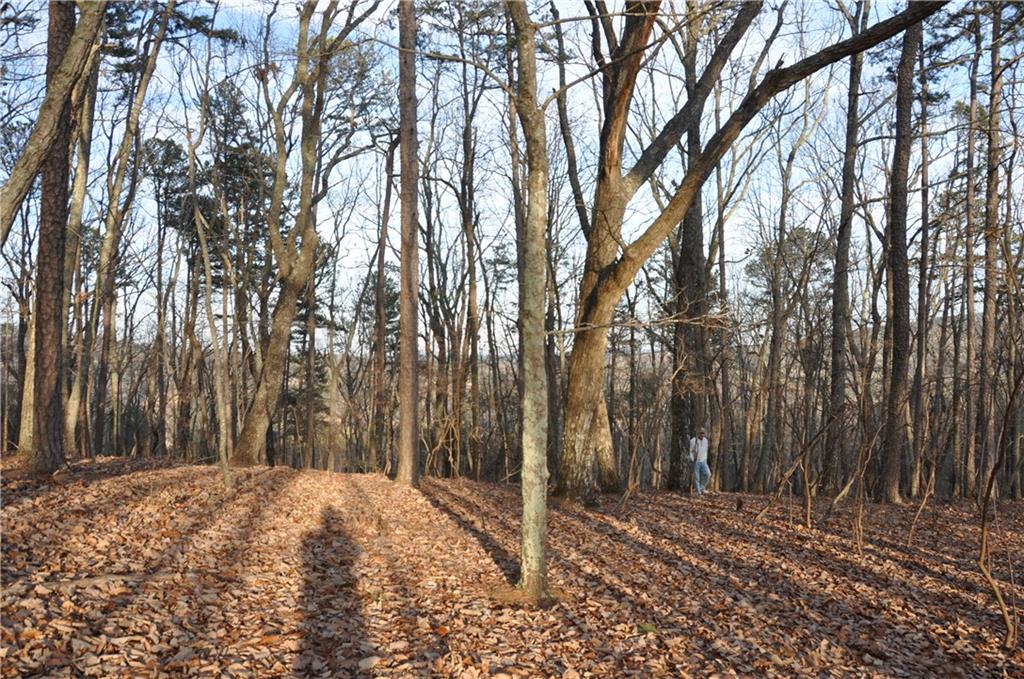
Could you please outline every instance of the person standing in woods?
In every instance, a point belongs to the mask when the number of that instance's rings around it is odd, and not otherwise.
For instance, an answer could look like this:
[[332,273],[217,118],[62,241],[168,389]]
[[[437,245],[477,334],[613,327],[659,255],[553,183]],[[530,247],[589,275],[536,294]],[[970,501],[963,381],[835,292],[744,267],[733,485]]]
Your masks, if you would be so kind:
[[706,430],[701,428],[697,436],[690,439],[690,458],[694,465],[694,477],[698,495],[703,495],[707,485],[710,481],[711,475],[707,461],[708,457],[709,441],[706,435]]

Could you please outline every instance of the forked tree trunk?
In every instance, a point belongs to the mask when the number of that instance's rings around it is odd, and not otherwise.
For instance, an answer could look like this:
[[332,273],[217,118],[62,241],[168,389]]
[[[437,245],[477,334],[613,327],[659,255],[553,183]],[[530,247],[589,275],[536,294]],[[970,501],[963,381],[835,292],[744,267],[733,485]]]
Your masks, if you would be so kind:
[[[566,419],[559,483],[561,494],[588,502],[596,496],[596,482],[593,472],[595,461],[589,436],[601,391],[608,325],[611,321],[615,306],[644,264],[687,212],[702,184],[745,127],[772,97],[806,77],[842,59],[872,47],[937,11],[945,2],[914,2],[907,10],[866,30],[854,37],[832,45],[790,66],[773,69],[750,91],[721,128],[709,140],[697,161],[691,164],[678,188],[665,208],[632,243],[623,243],[616,233],[615,247],[623,250],[608,266],[599,266],[600,257],[591,257],[601,218],[622,216],[618,210],[602,212],[600,201],[595,201],[595,217],[581,289],[581,312],[577,318],[577,335],[569,366],[569,383],[566,396]],[[615,208],[622,206],[631,189],[646,180],[664,157],[661,142],[673,136],[671,122],[652,146],[644,152],[636,166],[619,185],[621,190],[610,203]],[[748,22],[726,36],[737,41],[753,17],[748,15],[748,6],[756,14],[759,4],[751,3],[739,12]],[[627,22],[640,20],[646,13],[648,4],[628,12]],[[694,110],[689,103],[672,119],[684,121]],[[624,122],[618,115],[606,115],[605,125],[620,125]],[[607,181],[603,166],[598,173],[598,186]],[[629,96],[625,96],[620,109],[627,109]],[[631,40],[621,40],[618,47],[630,44]],[[643,52],[630,46],[626,53]],[[602,140],[616,138],[603,132]],[[704,84],[710,65],[700,79]]]

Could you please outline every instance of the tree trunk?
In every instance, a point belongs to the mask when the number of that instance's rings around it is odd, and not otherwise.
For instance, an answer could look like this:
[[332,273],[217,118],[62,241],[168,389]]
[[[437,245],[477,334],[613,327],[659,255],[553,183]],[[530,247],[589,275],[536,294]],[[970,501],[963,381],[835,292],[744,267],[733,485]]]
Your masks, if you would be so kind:
[[[830,421],[826,435],[825,449],[831,457],[829,467],[833,474],[828,480],[835,488],[841,485],[838,473],[842,461],[846,459],[847,439],[844,435],[844,420],[843,413],[846,408],[846,390],[847,368],[846,346],[850,315],[849,284],[849,257],[855,197],[855,166],[860,125],[859,110],[859,94],[863,57],[861,52],[850,57],[850,69],[848,82],[846,127],[841,186],[840,211],[836,243],[832,296],[829,411]],[[866,13],[865,0],[858,0],[853,26],[855,31],[860,29]]]
[[[98,59],[94,46],[105,11],[106,0],[83,3],[80,20],[75,27],[74,6],[70,3],[50,2],[50,18],[62,14],[54,28],[59,33],[48,40],[47,77],[46,93],[31,134],[7,180],[0,189],[0,248],[4,245],[18,210],[39,171],[54,170],[55,153],[62,153],[66,159],[70,142],[69,101],[74,88],[88,68],[90,59]],[[54,4],[69,5],[59,11],[54,9]],[[61,144],[65,147],[62,152],[54,148]],[[44,189],[44,202],[50,202]],[[62,193],[66,203],[67,187]],[[67,207],[62,208],[65,220]],[[67,175],[68,167],[62,171]]]
[[[770,70],[749,93],[707,143],[696,162],[691,164],[669,203],[635,240],[626,244],[612,224],[620,225],[626,201],[639,184],[645,182],[667,153],[664,141],[674,139],[679,121],[686,121],[688,115],[699,115],[704,100],[687,104],[670,122],[625,178],[616,179],[607,170],[621,167],[621,138],[634,78],[629,77],[632,62],[641,60],[647,33],[642,29],[656,4],[628,5],[624,36],[613,53],[615,68],[607,66],[606,73],[617,73],[613,83],[606,83],[605,98],[607,110],[602,131],[602,160],[598,168],[593,228],[582,280],[576,342],[569,365],[563,456],[560,465],[559,492],[589,502],[597,492],[593,477],[594,453],[586,447],[591,444],[590,431],[600,396],[607,331],[616,304],[646,262],[685,215],[706,178],[746,126],[772,97],[808,76],[844,58],[870,48],[939,10],[944,2],[914,2],[906,11],[875,25],[855,37],[830,46],[791,65]],[[760,6],[751,2],[742,9],[727,37],[738,41]],[[702,90],[710,91],[711,83],[706,83],[713,58],[701,78]],[[713,57],[730,52],[724,38]],[[613,251],[610,259],[595,251],[604,246]]]
[[905,412],[907,389],[907,371],[910,350],[909,283],[907,244],[908,171],[912,138],[911,119],[913,100],[914,61],[922,38],[922,24],[918,22],[908,27],[904,35],[901,57],[897,71],[896,98],[896,138],[892,164],[890,210],[887,227],[887,259],[892,285],[892,320],[889,391],[887,400],[885,432],[882,445],[883,471],[879,495],[884,502],[900,503],[900,471],[906,439]]
[[[699,188],[683,220],[673,280],[675,296],[674,366],[672,384],[672,456],[670,464],[669,488],[680,488],[681,471],[688,457],[689,439],[706,425],[705,405],[707,380],[704,321],[707,309],[702,199]],[[697,100],[697,76],[698,20],[687,21],[686,45],[683,60],[685,86],[688,100]],[[701,154],[701,116],[692,116],[687,127],[687,165],[695,163]],[[687,4],[688,12],[697,15],[699,7],[691,0]]]
[[418,329],[418,302],[417,189],[418,179],[416,75],[416,49],[417,22],[413,0],[402,0],[399,4],[399,92],[401,171],[401,243],[399,403],[400,411],[397,479],[400,483],[416,486],[419,480],[419,438],[418,405],[419,396],[417,335]]
[[965,496],[974,496],[977,489],[976,446],[976,409],[971,378],[975,370],[975,343],[976,323],[974,270],[975,266],[975,185],[974,177],[976,144],[976,131],[978,112],[978,75],[982,53],[982,37],[978,5],[974,4],[974,14],[971,28],[974,40],[974,50],[970,66],[966,161],[965,175],[966,179],[965,238],[966,258],[964,275],[967,319],[965,346],[966,377],[968,382],[966,389],[966,411],[964,421],[964,449],[962,490]]
[[[71,128],[70,105],[70,86],[60,81],[62,61],[69,50],[75,30],[75,5],[52,0],[49,4],[49,22],[47,42],[47,87],[66,88],[62,96],[51,144],[42,163],[41,201],[36,274],[36,303],[34,308],[35,356],[32,467],[39,472],[53,472],[65,462],[63,440],[63,323],[64,281],[63,270],[68,212]],[[6,223],[8,215],[1,218]]]
[[517,109],[526,142],[528,170],[527,191],[528,202],[523,243],[524,274],[520,279],[522,306],[520,310],[523,343],[521,349],[523,356],[522,442],[523,458],[521,481],[523,504],[520,587],[531,601],[537,602],[548,596],[545,547],[547,526],[547,479],[546,448],[548,431],[547,376],[545,362],[545,337],[544,324],[547,271],[546,245],[548,173],[547,143],[544,116],[536,101],[537,76],[536,65],[535,27],[528,14],[525,3],[509,0],[507,7],[514,21],[518,66],[516,87]]
[[315,273],[309,277],[306,294],[307,299],[306,314],[306,351],[305,355],[306,363],[305,427],[305,467],[310,468],[317,468],[315,439],[316,383],[315,361],[316,353],[315,343],[316,329],[316,313]]
[[397,145],[397,139],[389,145],[385,160],[384,177],[385,185],[383,205],[381,209],[376,262],[375,293],[375,340],[374,375],[373,436],[371,442],[371,469],[382,469],[382,463],[388,457],[386,424],[391,418],[388,408],[385,380],[386,370],[386,344],[385,273],[384,266],[387,243],[387,230],[390,216],[392,192],[392,179],[395,152]]
[[924,380],[929,330],[929,298],[930,284],[929,243],[930,235],[929,212],[929,198],[928,107],[927,74],[925,70],[923,40],[918,55],[920,69],[919,76],[921,87],[920,97],[921,115],[920,131],[921,143],[921,211],[922,219],[918,276],[916,354],[912,392],[913,402],[913,445],[911,451],[908,492],[911,497],[917,497],[922,483],[925,430],[925,404],[927,397]]
[[22,455],[31,455],[33,450],[34,420],[35,354],[35,326],[35,313],[29,317],[28,328],[25,339],[25,356],[26,360],[22,376],[22,387],[20,405],[18,445],[18,452]]
[[998,269],[997,260],[1000,254],[999,175],[1001,159],[1000,136],[1000,115],[1002,83],[1000,57],[1002,22],[1002,2],[996,1],[991,4],[992,37],[991,48],[991,82],[988,113],[986,195],[984,235],[985,247],[985,279],[983,293],[983,308],[982,331],[978,393],[978,428],[981,445],[981,478],[987,480],[995,463],[996,455],[996,432],[993,399],[996,380],[994,373],[997,291],[1002,273]]

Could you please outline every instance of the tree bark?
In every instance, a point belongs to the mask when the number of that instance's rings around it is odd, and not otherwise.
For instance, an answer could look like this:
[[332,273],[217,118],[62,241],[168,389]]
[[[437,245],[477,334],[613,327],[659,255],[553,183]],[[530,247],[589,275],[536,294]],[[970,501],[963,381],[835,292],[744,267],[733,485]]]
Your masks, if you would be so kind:
[[[672,384],[672,456],[670,462],[669,489],[680,489],[682,468],[688,456],[689,438],[705,425],[705,392],[707,373],[703,322],[707,309],[702,200],[699,188],[683,220],[673,281],[675,290],[674,365]],[[698,19],[688,21],[685,51],[683,58],[685,87],[688,100],[697,100],[697,77]],[[701,117],[693,116],[688,122],[686,134],[687,165],[697,162],[701,151]],[[698,14],[698,7],[690,0],[687,5],[689,13]]]
[[965,241],[966,255],[964,275],[964,290],[967,321],[965,331],[966,395],[966,411],[964,421],[964,447],[962,492],[966,496],[974,496],[977,489],[976,446],[976,410],[971,377],[974,373],[976,352],[975,346],[976,322],[974,269],[975,265],[975,176],[976,131],[978,112],[978,75],[982,53],[982,37],[978,4],[975,2],[971,29],[974,40],[974,48],[969,73],[969,98],[965,170],[966,183],[965,196]]
[[1001,158],[1000,137],[1000,114],[1002,83],[1000,62],[1002,19],[1002,2],[996,1],[991,4],[992,38],[990,51],[991,65],[991,81],[988,112],[986,194],[984,234],[985,248],[984,258],[985,276],[983,295],[982,335],[978,391],[978,428],[981,445],[981,479],[988,479],[997,454],[994,403],[995,377],[994,373],[997,291],[1001,275],[997,263],[1000,254],[999,175]]
[[[863,57],[861,52],[850,57],[845,141],[841,180],[840,212],[836,241],[831,317],[831,347],[829,407],[830,421],[826,435],[825,449],[830,456],[831,484],[837,487],[841,485],[838,473],[842,460],[846,459],[847,444],[844,435],[844,412],[846,408],[846,390],[847,368],[846,344],[850,318],[849,281],[849,256],[854,212],[855,170],[860,124],[859,109],[859,94]],[[868,9],[867,0],[859,0],[853,23],[854,31],[860,30]]]
[[922,483],[924,446],[926,433],[924,420],[927,395],[924,384],[929,328],[930,262],[929,258],[930,236],[929,196],[928,107],[927,75],[924,60],[923,38],[918,53],[919,68],[921,119],[920,127],[921,159],[921,211],[922,219],[918,276],[916,347],[915,371],[911,393],[913,398],[913,445],[911,451],[908,492],[911,497],[917,497]]
[[525,3],[509,0],[506,5],[514,23],[517,59],[516,106],[525,137],[528,169],[527,190],[528,201],[523,244],[524,271],[520,278],[523,368],[522,429],[523,464],[521,478],[523,509],[521,552],[521,578],[519,585],[530,601],[537,602],[548,596],[545,547],[547,526],[547,471],[546,452],[548,429],[547,376],[545,362],[545,336],[544,325],[547,266],[546,250],[548,173],[547,140],[543,110],[537,106],[536,92],[537,84],[535,35],[536,28],[528,14]]
[[[0,248],[4,245],[18,209],[27,194],[38,172],[46,169],[55,158],[54,146],[62,144],[66,147],[70,143],[69,101],[72,91],[88,67],[104,15],[106,0],[83,3],[80,20],[75,27],[74,7],[70,2],[60,13],[64,15],[55,28],[59,31],[69,30],[65,22],[70,21],[70,33],[59,36],[59,44],[48,45],[47,78],[46,94],[29,138],[8,179],[0,189]],[[54,16],[55,10],[50,2],[50,17]],[[63,152],[66,157],[69,151],[65,148]]]
[[[68,213],[71,128],[70,103],[70,84],[63,80],[62,63],[72,43],[75,30],[75,9],[73,4],[52,0],[49,4],[49,22],[47,42],[47,89],[53,88],[60,97],[58,117],[42,167],[40,219],[36,271],[36,303],[34,307],[35,355],[32,467],[38,472],[53,472],[65,462],[63,440],[63,323],[64,282],[63,269]],[[14,209],[4,206],[3,211]],[[7,214],[1,218],[7,222]]]
[[401,165],[401,243],[399,403],[400,409],[397,481],[415,487],[419,482],[418,362],[417,332],[418,324],[418,290],[417,199],[418,169],[417,137],[416,64],[415,54],[417,27],[413,0],[402,0],[399,4],[399,98]]
[[904,35],[901,57],[897,70],[896,93],[896,136],[891,177],[890,209],[887,227],[887,259],[892,290],[890,370],[889,390],[887,399],[885,432],[882,444],[883,470],[880,488],[880,498],[887,503],[901,503],[900,475],[906,441],[905,414],[907,391],[907,373],[910,349],[909,280],[907,243],[908,172],[912,138],[911,119],[913,100],[913,82],[915,58],[922,39],[922,24],[918,22],[908,27]]

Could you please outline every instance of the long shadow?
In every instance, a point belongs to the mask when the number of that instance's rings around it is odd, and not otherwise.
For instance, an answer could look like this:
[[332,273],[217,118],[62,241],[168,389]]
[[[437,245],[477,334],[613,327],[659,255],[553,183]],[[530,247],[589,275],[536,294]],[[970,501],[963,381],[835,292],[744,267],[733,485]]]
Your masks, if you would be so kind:
[[[719,530],[726,544],[738,540],[755,553],[766,548],[773,553],[786,554],[788,559],[815,565],[829,574],[836,582],[888,589],[893,583],[849,558],[816,549],[812,546],[777,539],[772,535],[740,535],[735,529],[714,519],[704,518],[712,531]],[[822,600],[823,592],[811,589],[806,582],[794,577],[784,566],[748,556],[743,550],[718,550],[692,541],[687,543],[685,552],[711,563],[726,564],[744,574],[747,581],[756,575],[767,581],[754,586],[762,598],[777,588],[769,582],[784,583],[801,601]],[[829,619],[856,620],[887,630],[884,636],[895,639],[906,633],[886,616],[896,614],[886,603],[872,598],[855,586],[851,590],[839,586],[837,595],[825,597],[826,608],[817,609]],[[987,616],[974,602],[913,585],[908,577],[898,581],[902,591],[914,593],[917,599],[937,603],[940,609],[956,611],[982,628],[996,624],[995,614]],[[679,541],[684,536],[667,528],[661,520],[643,526],[643,530],[649,537],[670,542]],[[649,563],[672,560],[672,556],[652,545],[640,544],[628,535],[618,532],[615,539],[656,556]],[[803,617],[800,610],[784,598],[773,603],[772,607],[787,610],[795,618]],[[927,607],[916,607],[912,597],[905,604],[927,620],[933,611]],[[929,645],[955,657],[959,652],[942,644],[933,637]],[[611,535],[619,530],[596,513],[592,519],[606,524],[605,534]],[[885,647],[876,646],[866,649],[876,656],[886,657]],[[967,656],[957,657],[955,662],[970,665]],[[858,651],[857,641],[850,641],[849,647]],[[976,635],[971,638],[977,642],[985,642],[982,637]]]
[[[72,497],[60,516],[21,517],[21,508],[4,511],[4,545],[5,557],[0,568],[0,575],[5,587],[29,580],[35,572],[63,561],[71,554],[67,536],[78,534],[98,535],[114,543],[132,544],[133,530],[146,526],[145,521],[167,521],[165,534],[173,536],[167,543],[172,546],[162,552],[155,564],[146,564],[147,570],[154,570],[182,551],[173,549],[173,544],[186,545],[189,537],[215,518],[218,509],[232,502],[240,501],[259,486],[258,476],[250,473],[238,480],[230,494],[208,494],[203,499],[192,498],[188,487],[182,485],[182,476],[188,476],[188,467],[176,472],[155,477],[132,477],[122,486],[109,493],[99,494],[90,501],[76,502]],[[180,485],[178,498],[166,498],[176,509],[165,516],[155,516],[149,504],[151,497]],[[59,523],[60,530],[40,530],[39,521]],[[90,569],[101,572],[107,565],[105,553]],[[106,534],[97,531],[98,526],[112,531]],[[93,573],[65,573],[63,575],[89,575]],[[112,543],[109,553],[116,553]],[[7,525],[9,520],[15,522],[14,526]]]
[[359,600],[354,588],[356,582],[353,567],[360,548],[344,529],[344,517],[330,506],[322,510],[319,530],[305,539],[302,546],[302,556],[304,567],[304,580],[301,607],[303,618],[301,625],[302,637],[300,653],[292,668],[295,677],[333,677],[370,676],[373,670],[372,656],[363,647],[366,637],[365,625],[361,612]]
[[[186,672],[187,665],[172,666],[205,655],[204,645],[218,649],[217,631],[224,626],[207,617],[211,609],[201,599],[214,581],[218,589],[232,579],[221,572],[235,566],[260,520],[289,480],[289,476],[262,471],[248,471],[236,478],[236,484],[230,492],[216,484],[210,492],[199,485],[202,499],[192,495],[188,486],[183,491],[190,504],[155,505],[148,512],[163,514],[170,538],[163,541],[157,551],[146,547],[142,553],[131,531],[125,535],[135,568],[117,573],[103,572],[108,566],[100,556],[84,576],[113,577],[113,589],[92,589],[87,581],[48,593],[39,596],[50,601],[50,610],[64,597],[77,603],[71,615],[78,625],[73,635],[50,647],[37,661],[49,668],[42,676],[61,669],[74,670],[75,642],[91,643],[100,636],[140,639],[168,619],[176,620],[182,633],[174,646],[126,642],[121,651],[131,653],[169,669]],[[211,571],[205,547],[209,538],[204,533],[215,529],[219,520],[226,521],[231,534]],[[52,543],[42,541],[27,546],[35,563],[61,557]],[[133,502],[112,510],[131,523]],[[117,530],[117,525],[104,525],[104,529]],[[90,532],[96,527],[87,524]]]
[[[880,636],[894,641],[906,633],[885,617],[886,607],[879,607],[858,594],[852,602],[845,597],[831,596],[822,599],[822,592],[813,590],[804,582],[795,578],[782,566],[745,555],[743,551],[719,551],[691,541],[682,551],[711,565],[719,566],[728,565],[730,574],[740,574],[749,585],[737,588],[728,578],[709,574],[707,580],[726,592],[732,591],[760,602],[758,617],[771,617],[773,613],[786,620],[805,619],[808,612],[798,601],[822,601],[824,607],[818,607],[819,622],[799,629],[792,629],[789,638],[800,654],[812,652],[822,630],[820,620],[837,620],[835,628],[826,630],[832,640],[844,627],[840,621],[855,621],[884,631]],[[644,570],[648,572],[660,570],[659,579],[664,586],[680,575],[671,568],[679,561],[679,557],[656,545],[643,543],[624,533],[600,512],[582,513],[567,510],[579,520],[597,524],[594,529],[634,553],[633,559],[648,564]],[[884,659],[888,657],[886,646],[869,637],[854,637],[844,644],[856,659],[865,651]],[[714,634],[724,645],[717,650],[725,660],[730,660],[730,654],[744,648],[744,639],[727,630],[719,630]],[[966,669],[974,666],[967,656],[957,657],[957,653],[933,640],[925,645],[931,648],[941,647],[944,653],[953,654],[946,660]],[[644,531],[648,537],[674,542],[685,538],[681,534],[659,532],[664,528],[659,524],[657,530],[648,526]],[[664,605],[671,608],[669,618],[680,613],[673,602],[665,600]],[[782,551],[786,545],[770,540],[766,545]],[[849,571],[842,576],[838,572],[833,574],[854,579]],[[756,546],[748,538],[744,543],[749,547]],[[783,593],[793,596],[778,596],[780,585]],[[753,576],[759,576],[761,581],[755,584]]]
[[[708,566],[721,567],[721,575],[705,574],[708,583],[726,593],[733,591],[760,602],[760,612],[787,620],[803,618],[806,614],[800,602],[820,601],[817,611],[819,620],[857,621],[885,631],[883,636],[898,638],[906,632],[887,618],[887,606],[879,606],[859,592],[852,599],[845,596],[824,597],[807,582],[786,571],[785,566],[756,558],[757,550],[766,548],[777,553],[790,553],[790,558],[809,558],[841,581],[884,587],[874,573],[862,574],[856,563],[824,553],[819,553],[810,546],[780,541],[775,534],[777,527],[765,527],[767,535],[744,535],[718,518],[730,512],[723,506],[701,516],[704,526],[724,538],[723,550],[687,539],[685,530],[697,525],[676,526],[670,532],[662,521],[657,520],[640,528],[653,543],[643,543],[627,534],[602,511],[582,511],[563,505],[552,510],[551,556],[553,564],[560,561],[586,580],[594,592],[604,588],[625,600],[628,592],[641,591],[652,575],[671,591],[685,591],[687,579],[693,577],[692,567],[680,564],[680,555],[672,553],[656,542],[687,545],[680,549]],[[448,493],[449,511],[485,520],[481,525],[498,530],[499,538],[490,537],[484,529],[461,516],[453,517],[495,557],[509,554],[497,542],[508,542],[508,518],[499,506],[500,498]],[[592,538],[572,551],[578,558],[568,558],[553,546],[560,542],[558,524],[567,520],[588,532]],[[645,610],[650,620],[668,628],[691,615],[681,601],[671,597],[661,601],[658,611]],[[731,654],[741,654],[745,640],[726,629],[719,629],[712,635],[724,643],[714,651],[728,663]],[[845,644],[856,663],[865,651],[886,658],[885,647],[869,637],[854,636]],[[820,629],[812,625],[792,633],[799,653],[814,653]],[[633,562],[646,564],[639,579],[615,568],[617,562],[606,558],[607,553],[617,553],[620,567],[623,548]],[[933,638],[924,646],[943,649],[949,662],[967,669],[967,660]],[[922,597],[948,604],[952,601],[904,582],[904,586]],[[584,563],[596,567],[601,576],[596,578],[580,569]],[[728,549],[736,539],[752,551]],[[746,587],[734,584],[732,573],[743,576]],[[618,550],[605,549],[604,545],[618,543]],[[845,628],[838,623],[831,631],[838,633]],[[636,608],[636,595],[627,596]],[[790,594],[779,598],[777,589]],[[697,593],[697,601],[705,600],[705,595]],[[774,643],[770,634],[765,640]]]
[[0,502],[4,509],[11,509],[21,504],[47,495],[64,487],[96,482],[141,471],[145,471],[163,468],[171,468],[175,466],[165,459],[133,460],[129,458],[115,458],[95,461],[82,460],[70,463],[67,468],[54,475],[42,474],[26,470],[5,470],[0,481]]
[[434,507],[454,521],[458,526],[473,537],[490,557],[502,572],[509,585],[515,585],[521,577],[520,565],[517,558],[507,550],[491,535],[481,527],[473,523],[457,510],[455,505],[461,498],[440,488],[437,484],[423,484],[420,490],[430,503]]

